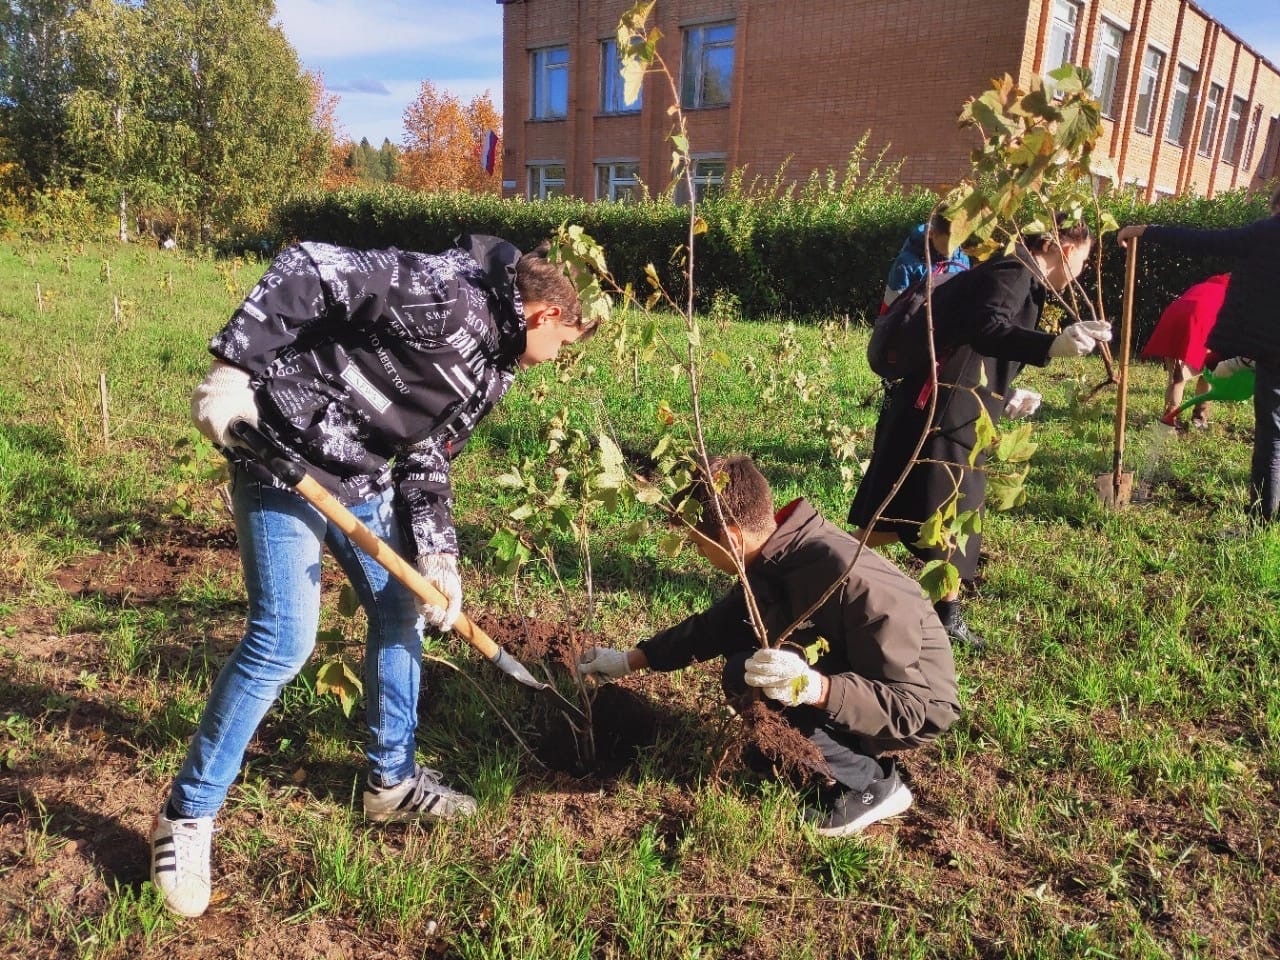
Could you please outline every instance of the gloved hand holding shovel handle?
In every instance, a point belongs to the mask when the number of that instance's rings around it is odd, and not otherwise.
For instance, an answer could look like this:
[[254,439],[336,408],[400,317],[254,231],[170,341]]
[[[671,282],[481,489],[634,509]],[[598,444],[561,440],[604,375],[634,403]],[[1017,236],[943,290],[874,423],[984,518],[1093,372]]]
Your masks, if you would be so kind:
[[[256,427],[243,419],[231,424],[230,431],[240,447],[249,451],[275,476],[293,489],[351,540],[419,598],[434,607],[448,609],[451,600],[412,565],[373,533],[330,493],[308,474],[304,463],[287,455]],[[504,650],[463,612],[459,612],[450,628],[502,671],[526,686],[549,693],[563,706],[582,716],[581,710],[561,696],[552,685],[538,681],[526,667]]]

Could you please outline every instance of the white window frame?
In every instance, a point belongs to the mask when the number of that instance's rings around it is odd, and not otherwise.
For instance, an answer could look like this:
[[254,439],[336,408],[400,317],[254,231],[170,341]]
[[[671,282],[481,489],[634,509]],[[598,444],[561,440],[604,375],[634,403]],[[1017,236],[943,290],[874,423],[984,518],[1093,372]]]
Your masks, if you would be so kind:
[[1126,31],[1119,26],[1103,18],[1099,24],[1099,35],[1095,57],[1095,76],[1100,79],[1097,94],[1103,116],[1111,117],[1115,94],[1119,79]]
[[1188,65],[1179,62],[1176,71],[1168,119],[1164,135],[1165,139],[1180,146],[1184,146],[1187,122],[1191,114],[1191,106],[1196,82],[1198,78],[1198,70]]
[[[722,155],[705,155],[692,158],[692,177],[695,202],[702,202],[710,191],[717,191],[724,186],[728,173],[727,158]],[[676,186],[676,202],[683,204],[688,203],[688,185],[682,171]]]
[[533,49],[530,56],[531,72],[531,120],[557,120],[566,118],[568,109],[569,73],[569,49],[566,44]]
[[533,162],[528,165],[528,198],[535,200],[546,199],[550,197],[567,195],[567,180],[565,163],[558,161],[547,161],[545,162]]
[[[1160,92],[1160,81],[1167,55],[1164,51],[1157,47],[1148,45],[1141,61],[1138,89],[1138,96],[1135,108],[1134,128],[1136,132],[1151,135],[1157,116],[1157,109]],[[1143,99],[1147,100],[1145,114],[1143,108]],[[1153,65],[1150,61],[1153,57],[1157,60]]]
[[1222,148],[1222,161],[1234,165],[1239,158],[1240,136],[1240,127],[1248,109],[1248,101],[1243,97],[1234,94],[1230,100]]
[[596,164],[596,199],[615,202],[631,202],[640,199],[641,187],[639,176],[639,162],[635,160],[602,161]]
[[1046,48],[1045,72],[1047,73],[1065,64],[1074,62],[1075,47],[1081,8],[1075,0],[1053,0],[1052,16],[1049,26]]
[[1223,85],[1216,83],[1211,83],[1204,103],[1204,120],[1197,148],[1199,155],[1206,157],[1212,157],[1217,123],[1221,109],[1225,89]]
[[621,74],[621,63],[616,39],[610,38],[601,41],[601,75],[600,94],[601,114],[614,115],[640,112],[642,108],[643,98],[642,90],[638,92],[635,103],[628,105],[624,98],[624,84]]
[[[728,106],[730,102],[735,66],[736,25],[732,20],[731,21],[693,25],[684,28],[681,77],[681,106],[687,109]],[[711,57],[728,51],[726,87],[716,99],[714,88],[708,92],[707,78],[712,71]],[[727,37],[712,35],[725,30],[729,31]]]

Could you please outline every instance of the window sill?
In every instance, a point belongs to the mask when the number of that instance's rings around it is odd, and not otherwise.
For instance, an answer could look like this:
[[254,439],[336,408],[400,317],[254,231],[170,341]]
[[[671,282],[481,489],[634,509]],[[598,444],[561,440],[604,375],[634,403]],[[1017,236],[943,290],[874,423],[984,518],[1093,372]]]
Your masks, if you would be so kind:
[[567,116],[559,116],[555,117],[530,117],[527,122],[536,123],[548,123],[563,122],[567,120]]
[[599,112],[594,115],[597,119],[604,118],[633,117],[640,116],[642,110],[637,109],[633,110],[608,112]]
[[687,112],[696,112],[722,110],[730,109],[731,103],[725,103],[723,104],[718,104],[698,106],[682,106],[681,109]]
[[1179,149],[1185,149],[1185,145],[1178,141],[1166,137],[1162,139],[1166,145],[1178,148]]

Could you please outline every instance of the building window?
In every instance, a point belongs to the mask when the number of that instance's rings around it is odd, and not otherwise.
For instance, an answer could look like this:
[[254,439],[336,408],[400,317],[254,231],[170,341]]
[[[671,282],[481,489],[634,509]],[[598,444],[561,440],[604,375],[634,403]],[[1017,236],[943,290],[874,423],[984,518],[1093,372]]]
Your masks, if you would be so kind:
[[1139,80],[1139,92],[1136,106],[1135,121],[1135,128],[1138,132],[1151,134],[1159,91],[1159,84],[1165,58],[1164,52],[1149,46],[1143,59]]
[[1185,141],[1185,129],[1191,93],[1198,73],[1190,67],[1179,64],[1175,80],[1171,106],[1165,133],[1165,139],[1182,146]]
[[568,72],[569,56],[568,47],[552,47],[532,51],[532,119],[562,119],[567,116],[568,98]]
[[1255,105],[1249,124],[1243,155],[1244,156],[1243,165],[1245,169],[1252,167],[1254,158],[1257,134],[1259,129],[1262,113],[1262,105]]
[[642,95],[638,93],[634,103],[626,104],[624,96],[624,85],[621,73],[621,63],[616,40],[611,39],[601,42],[601,111],[606,114],[616,114],[640,111],[642,104]]
[[640,198],[640,184],[638,174],[638,162],[617,162],[596,165],[597,177],[596,197],[601,200],[618,201],[633,201]]
[[1204,156],[1211,156],[1218,117],[1225,88],[1218,84],[1211,84],[1205,104],[1203,124],[1198,146],[1198,152]]
[[1268,130],[1255,176],[1262,179],[1269,179],[1280,172],[1280,114],[1269,118]]
[[729,104],[734,61],[734,23],[691,27],[685,30],[681,85],[681,105],[686,108],[721,106]]
[[1247,103],[1244,98],[1236,96],[1231,100],[1223,142],[1222,151],[1222,159],[1226,162],[1235,164],[1238,158],[1237,149],[1241,123],[1247,109]]
[[1079,6],[1070,0],[1055,0],[1053,7],[1053,16],[1050,26],[1045,62],[1046,72],[1073,61],[1075,38],[1079,13]]
[[1097,95],[1103,116],[1112,116],[1112,107],[1119,76],[1124,36],[1124,30],[1106,21],[1101,21],[1097,51],[1095,58],[1096,68]]
[[538,164],[529,166],[529,198],[534,199],[545,199],[556,196],[564,196],[566,192],[565,166],[561,164]]
[[[694,158],[692,169],[692,179],[695,200],[699,202],[720,195],[723,191],[727,167],[726,160],[718,158]],[[676,185],[675,198],[677,203],[684,204],[688,202],[688,185],[682,173]]]

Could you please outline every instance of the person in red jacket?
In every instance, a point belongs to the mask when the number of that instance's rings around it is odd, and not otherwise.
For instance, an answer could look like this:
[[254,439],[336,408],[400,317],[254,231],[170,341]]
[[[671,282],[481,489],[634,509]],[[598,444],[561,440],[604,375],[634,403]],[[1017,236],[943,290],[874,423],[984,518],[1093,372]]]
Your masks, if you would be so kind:
[[[1206,340],[1223,304],[1231,274],[1218,274],[1191,286],[1165,309],[1140,355],[1143,359],[1163,359],[1168,376],[1165,397],[1164,417],[1171,417],[1183,401],[1186,385],[1204,368],[1208,352]],[[1199,428],[1207,427],[1209,405],[1207,401],[1193,407],[1192,426]],[[1210,389],[1207,381],[1200,375],[1196,388],[1196,396]]]
[[1121,228],[1115,236],[1121,247],[1135,239],[1188,252],[1230,258],[1234,264],[1223,305],[1205,343],[1217,360],[1210,359],[1214,376],[1230,376],[1246,360],[1252,360],[1255,373],[1254,400],[1255,429],[1247,508],[1249,523],[1245,529],[1224,531],[1227,535],[1247,535],[1250,531],[1271,525],[1280,519],[1280,324],[1277,320],[1280,302],[1280,185],[1269,194],[1269,215],[1242,227],[1215,229],[1133,224]]
[[[736,575],[739,559],[771,645],[797,622],[785,645],[763,647],[750,624],[746,592],[740,582],[710,608],[624,651],[599,646],[588,650],[577,667],[581,676],[612,680],[642,669],[672,671],[723,656],[722,685],[730,699],[757,688],[821,752],[824,762],[817,774],[828,779],[809,814],[820,835],[845,836],[908,809],[913,796],[883,753],[914,748],[936,739],[959,715],[957,684],[950,642],[942,623],[914,580],[797,498],[775,514],[770,486],[749,456],[714,458],[708,465],[713,484],[696,480],[689,492],[702,507],[699,522],[685,531],[699,553],[719,570]],[[827,642],[812,664],[792,647],[810,650],[820,638]],[[711,503],[711,486],[719,490],[720,516]]]

